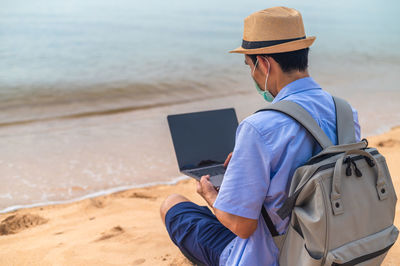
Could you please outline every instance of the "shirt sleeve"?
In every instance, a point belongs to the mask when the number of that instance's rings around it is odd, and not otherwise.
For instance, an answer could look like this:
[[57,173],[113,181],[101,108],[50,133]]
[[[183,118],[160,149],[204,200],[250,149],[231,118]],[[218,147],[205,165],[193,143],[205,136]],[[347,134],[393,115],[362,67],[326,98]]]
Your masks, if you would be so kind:
[[243,121],[238,128],[236,136],[235,147],[216,200],[214,203],[214,207],[225,212],[236,215],[252,219],[258,219],[262,205],[266,197],[270,182],[270,157],[268,153],[268,145],[256,129],[250,124],[245,121]]

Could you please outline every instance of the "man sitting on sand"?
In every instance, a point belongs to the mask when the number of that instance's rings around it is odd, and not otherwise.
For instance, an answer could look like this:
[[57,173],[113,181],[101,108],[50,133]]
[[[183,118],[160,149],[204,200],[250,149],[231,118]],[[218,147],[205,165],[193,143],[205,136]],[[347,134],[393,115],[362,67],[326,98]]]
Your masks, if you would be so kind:
[[[161,215],[172,240],[191,261],[198,264],[215,265],[278,265],[279,252],[261,214],[262,205],[266,208],[277,231],[281,235],[288,228],[289,218],[282,220],[276,213],[287,197],[291,178],[295,170],[321,149],[311,135],[295,121],[287,116],[274,111],[267,111],[253,114],[242,121],[237,129],[235,146],[232,156],[228,156],[226,163],[227,169],[219,192],[215,189],[209,180],[209,176],[203,176],[197,186],[197,191],[213,210],[214,215],[208,207],[196,205],[183,196],[175,194],[168,197],[161,206]],[[305,108],[329,137],[333,144],[337,145],[335,107],[331,95],[323,90],[309,75],[307,68],[309,47],[314,41],[316,37],[306,37],[301,15],[298,11],[284,7],[274,7],[254,13],[245,19],[242,46],[231,52],[243,54],[258,91],[266,101],[274,103],[283,100],[293,101]],[[356,127],[356,140],[360,138],[360,131],[356,111],[352,110]]]

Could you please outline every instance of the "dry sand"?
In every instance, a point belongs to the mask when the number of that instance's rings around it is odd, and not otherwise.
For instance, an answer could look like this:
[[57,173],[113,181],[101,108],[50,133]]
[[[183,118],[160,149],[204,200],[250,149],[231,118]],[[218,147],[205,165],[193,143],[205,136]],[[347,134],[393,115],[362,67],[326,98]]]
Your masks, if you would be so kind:
[[[131,190],[63,205],[54,205],[29,209],[24,209],[0,215],[0,265],[190,265],[170,240],[159,217],[159,207],[163,199],[168,195],[174,193],[182,194],[199,204],[206,204],[195,192],[195,182],[191,180],[186,180],[171,186],[165,185]],[[400,126],[385,134],[369,138],[370,146],[376,146],[387,159],[396,190],[400,196],[400,134]],[[400,265],[400,241],[398,241],[390,251],[383,265]],[[400,227],[400,204],[396,209],[396,217],[395,224]]]

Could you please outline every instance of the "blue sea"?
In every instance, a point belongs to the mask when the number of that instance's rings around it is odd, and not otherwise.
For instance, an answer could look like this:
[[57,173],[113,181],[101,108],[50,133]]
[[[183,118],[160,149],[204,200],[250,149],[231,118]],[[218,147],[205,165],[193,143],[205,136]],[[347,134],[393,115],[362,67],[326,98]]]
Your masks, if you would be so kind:
[[398,13],[400,2],[395,0],[377,1],[328,1],[324,0],[296,1],[215,1],[207,0],[199,1],[77,0],[64,1],[58,0],[0,0],[0,160],[0,210],[7,211],[23,206],[60,202],[130,187],[172,182],[180,178],[165,118],[166,114],[235,106],[240,120],[265,104],[257,94],[241,55],[227,53],[241,44],[244,18],[253,12],[269,7],[281,5],[295,8],[302,13],[307,35],[318,37],[310,51],[310,75],[325,89],[333,94],[346,98],[358,109],[363,137],[378,134],[400,124],[400,89],[398,78],[400,71],[400,17]]

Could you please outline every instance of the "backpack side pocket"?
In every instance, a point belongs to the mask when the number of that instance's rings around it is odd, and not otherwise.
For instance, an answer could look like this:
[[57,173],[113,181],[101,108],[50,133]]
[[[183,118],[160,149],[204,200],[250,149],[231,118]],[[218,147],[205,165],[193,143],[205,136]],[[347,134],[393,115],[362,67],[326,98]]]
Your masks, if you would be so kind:
[[363,263],[362,265],[380,265],[385,257],[390,248],[395,242],[398,236],[399,232],[396,227],[392,225],[385,229],[374,234],[346,244],[328,252],[325,265],[334,266],[348,266]]
[[291,265],[304,266],[317,266],[321,265],[323,257],[316,257],[311,255],[306,246],[303,238],[290,224],[289,226],[279,261],[280,266],[287,266]]

